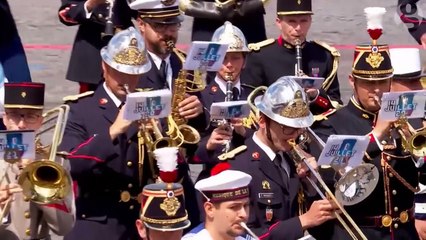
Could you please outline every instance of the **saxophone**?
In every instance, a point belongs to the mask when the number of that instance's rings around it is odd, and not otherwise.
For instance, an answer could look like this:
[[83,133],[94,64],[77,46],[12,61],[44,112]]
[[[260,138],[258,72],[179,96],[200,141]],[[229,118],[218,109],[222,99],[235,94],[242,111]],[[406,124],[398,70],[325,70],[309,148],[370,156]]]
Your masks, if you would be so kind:
[[[194,128],[187,124],[187,120],[181,116],[179,112],[179,108],[178,104],[185,99],[185,95],[187,91],[187,84],[188,80],[186,78],[188,74],[187,71],[183,69],[179,71],[178,76],[175,80],[173,85],[173,89],[172,106],[171,114],[168,118],[169,127],[169,131],[167,133],[170,137],[176,141],[181,138],[181,143],[192,144],[197,144],[200,140],[200,135],[198,131]],[[173,41],[167,41],[167,46],[179,57],[182,62],[184,62],[185,56],[176,49]],[[194,76],[194,82],[195,80],[195,74]],[[175,145],[180,145],[179,143]]]

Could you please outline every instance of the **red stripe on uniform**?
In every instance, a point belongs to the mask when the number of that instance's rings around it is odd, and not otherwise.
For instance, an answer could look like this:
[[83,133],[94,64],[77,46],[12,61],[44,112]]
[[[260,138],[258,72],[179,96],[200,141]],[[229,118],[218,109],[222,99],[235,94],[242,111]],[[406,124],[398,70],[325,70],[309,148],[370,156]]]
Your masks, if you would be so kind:
[[89,160],[91,160],[102,163],[102,162],[106,162],[105,161],[93,156],[83,155],[71,155],[66,158],[70,159],[81,158]]
[[82,143],[78,146],[72,151],[71,150],[70,155],[74,154],[74,153],[80,149],[82,147],[88,144],[93,140],[95,136],[94,136],[90,138],[89,139]]
[[259,237],[260,240],[266,239],[270,234],[269,232],[270,232],[281,222],[277,222],[275,223],[268,228],[268,232],[264,234]]
[[65,212],[69,213],[68,207],[65,204],[65,203],[60,204],[56,203],[52,203],[54,204],[47,204],[42,206],[54,208]]

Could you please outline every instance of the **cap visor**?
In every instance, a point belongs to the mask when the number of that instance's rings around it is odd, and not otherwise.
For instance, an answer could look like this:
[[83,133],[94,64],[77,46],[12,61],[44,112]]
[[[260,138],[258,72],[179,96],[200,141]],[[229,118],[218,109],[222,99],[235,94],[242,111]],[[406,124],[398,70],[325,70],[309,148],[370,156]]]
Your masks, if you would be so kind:
[[149,18],[147,17],[142,19],[145,21],[149,23],[167,24],[174,24],[183,22],[184,18],[182,15],[178,15],[178,16],[169,17],[161,18]]

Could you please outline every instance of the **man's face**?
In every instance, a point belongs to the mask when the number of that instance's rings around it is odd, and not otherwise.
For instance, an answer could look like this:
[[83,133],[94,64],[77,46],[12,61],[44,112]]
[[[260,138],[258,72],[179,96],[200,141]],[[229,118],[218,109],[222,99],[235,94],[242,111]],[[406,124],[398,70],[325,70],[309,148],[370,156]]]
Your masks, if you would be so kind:
[[179,240],[181,239],[183,234],[183,230],[169,231],[161,231],[150,229],[149,229],[144,225],[142,220],[138,219],[137,221],[136,219],[136,226],[140,237],[144,240]]
[[421,90],[423,89],[422,85],[420,81],[420,78],[416,79],[408,80],[398,79],[394,78],[392,81],[391,86],[391,92],[397,92],[408,91]]
[[276,24],[279,29],[284,40],[289,43],[294,45],[295,40],[298,39],[302,42],[305,41],[312,22],[312,18],[311,15],[289,15],[287,16],[281,16],[276,18]]
[[352,76],[350,76],[350,82],[354,89],[355,96],[364,109],[371,112],[377,112],[380,108],[380,100],[384,92],[389,92],[390,90],[391,79],[381,80],[368,80],[356,79]]
[[125,88],[125,84],[127,84],[130,92],[133,92],[135,89],[139,79],[140,79],[141,75],[133,75],[122,73],[114,69],[108,65],[104,62],[102,62],[102,65],[104,73],[105,82],[107,86],[113,93],[118,98],[123,101],[125,100],[127,93]]
[[3,122],[7,130],[36,130],[40,128],[42,124],[43,119],[42,114],[42,110],[30,109],[16,109],[6,108],[5,113],[3,117]]
[[243,229],[240,224],[242,222],[247,222],[249,214],[249,198],[243,198],[245,199],[238,200],[228,201],[216,204],[213,204],[207,201],[204,205],[206,215],[216,230],[225,236],[236,237],[240,236],[245,233],[244,227]]
[[[264,142],[274,151],[288,151],[292,149],[292,146],[287,142],[292,139],[295,139],[306,130],[302,128],[295,128],[280,124],[270,119],[263,115],[260,116],[259,123],[259,128],[260,126],[259,133],[261,138],[265,140]],[[268,139],[268,131],[269,131],[271,139]]]
[[167,46],[166,42],[170,40],[176,43],[178,38],[178,31],[181,25],[181,23],[170,24],[150,23],[141,19],[138,19],[138,25],[141,32],[145,40],[146,46],[148,50],[157,55],[162,55],[169,54],[171,50]]
[[228,52],[230,53],[226,53],[222,66],[218,73],[219,73],[219,75],[222,79],[227,80],[227,73],[232,73],[232,80],[236,80],[240,75],[241,71],[242,70],[244,66],[245,60],[244,54],[241,52]]

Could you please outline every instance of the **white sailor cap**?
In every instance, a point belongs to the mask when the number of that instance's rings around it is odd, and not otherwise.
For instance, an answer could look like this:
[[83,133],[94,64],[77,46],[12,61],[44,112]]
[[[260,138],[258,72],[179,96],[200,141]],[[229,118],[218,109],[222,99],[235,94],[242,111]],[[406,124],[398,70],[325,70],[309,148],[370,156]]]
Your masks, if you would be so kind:
[[408,80],[413,79],[418,79],[424,76],[422,73],[421,61],[420,54],[420,50],[417,48],[392,48],[389,50],[390,54],[391,63],[394,70],[394,79],[404,79]]
[[248,186],[252,178],[251,176],[243,172],[234,170],[226,170],[217,174],[202,180],[198,181],[195,185],[195,189],[201,192],[206,199],[210,202],[221,202],[239,199],[249,197],[249,188]]
[[130,8],[138,11],[138,16],[143,19],[148,21],[165,24],[170,24],[179,23],[183,21],[183,17],[180,12],[179,7],[179,0],[127,0]]

